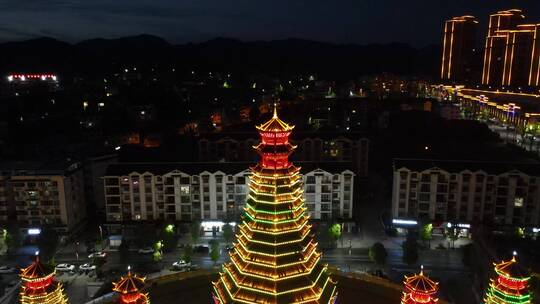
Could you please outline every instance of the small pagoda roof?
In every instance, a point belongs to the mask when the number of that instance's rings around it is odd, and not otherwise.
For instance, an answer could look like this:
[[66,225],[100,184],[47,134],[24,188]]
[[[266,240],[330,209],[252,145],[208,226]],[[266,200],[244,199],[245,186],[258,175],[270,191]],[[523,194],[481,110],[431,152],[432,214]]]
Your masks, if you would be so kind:
[[31,280],[45,277],[51,274],[52,272],[47,270],[45,266],[41,263],[38,256],[37,255],[35,260],[32,264],[25,268],[21,270],[21,276],[22,278]]
[[256,127],[258,130],[266,132],[284,132],[291,131],[294,127],[295,126],[289,125],[280,119],[277,114],[277,110],[276,105],[274,105],[274,109],[273,116],[269,121]]
[[113,283],[113,291],[117,292],[121,294],[126,294],[138,292],[145,286],[145,278],[136,275],[132,275],[131,271],[129,269],[126,276],[121,278],[117,283]]
[[414,275],[409,277],[405,276],[405,282],[404,282],[406,287],[418,292],[425,293],[433,293],[437,292],[438,288],[438,283],[430,279],[429,277],[425,276],[422,269],[419,274]]
[[495,269],[498,274],[513,278],[514,279],[521,280],[528,279],[527,271],[517,262],[515,254],[510,261],[503,261],[500,263],[494,263]]

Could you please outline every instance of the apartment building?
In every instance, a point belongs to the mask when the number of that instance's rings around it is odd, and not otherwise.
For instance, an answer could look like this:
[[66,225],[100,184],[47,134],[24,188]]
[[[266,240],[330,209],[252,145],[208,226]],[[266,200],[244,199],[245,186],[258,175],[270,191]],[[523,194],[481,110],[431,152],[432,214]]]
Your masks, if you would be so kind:
[[394,168],[392,204],[392,213],[394,218],[407,219],[417,219],[426,218],[438,221],[469,223],[481,222],[502,225],[518,225],[522,227],[535,227],[540,224],[540,194],[539,190],[540,182],[540,164],[535,163],[529,164],[462,161],[425,160],[420,159],[394,159]]
[[[351,162],[351,169],[360,177],[364,177],[368,176],[369,139],[361,134],[347,134],[347,136],[342,134],[324,133],[294,133],[294,138],[290,142],[298,147],[291,156],[291,160],[296,161],[321,162],[325,161],[336,162]],[[198,142],[198,160],[206,162],[224,161],[229,162],[237,162],[256,161],[259,156],[252,147],[258,143],[258,139],[255,133],[232,133],[224,135],[220,134],[204,134]]]
[[[114,224],[142,221],[167,220],[176,221],[207,220],[216,220],[235,221],[243,212],[243,208],[249,191],[250,163],[222,163],[121,163],[109,165],[104,180],[107,223]],[[325,220],[335,217],[348,219],[352,217],[353,200],[354,174],[348,167],[349,163],[326,163],[322,166],[317,163],[304,162],[296,165],[302,167],[306,205],[313,220]]]
[[86,204],[84,194],[84,180],[81,162],[68,162],[62,164],[22,163],[2,163],[0,181],[0,219],[2,223],[15,223],[22,229],[39,229],[45,226],[51,227],[64,234],[68,234],[82,227],[86,219]]

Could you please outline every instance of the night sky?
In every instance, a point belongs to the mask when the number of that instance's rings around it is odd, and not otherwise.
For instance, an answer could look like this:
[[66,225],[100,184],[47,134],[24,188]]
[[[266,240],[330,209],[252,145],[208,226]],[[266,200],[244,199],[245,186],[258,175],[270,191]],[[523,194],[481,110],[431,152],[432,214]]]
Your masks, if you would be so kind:
[[487,26],[486,19],[488,14],[499,9],[523,8],[528,22],[540,23],[540,0],[382,0],[161,0],[0,0],[0,41],[22,40],[45,36],[72,42],[98,37],[109,38],[141,34],[151,34],[163,37],[173,43],[198,42],[217,37],[226,37],[244,40],[266,40],[296,38],[344,43],[375,43],[404,42],[419,46],[440,42],[443,20],[456,15],[472,14],[481,20],[480,30],[483,34]]

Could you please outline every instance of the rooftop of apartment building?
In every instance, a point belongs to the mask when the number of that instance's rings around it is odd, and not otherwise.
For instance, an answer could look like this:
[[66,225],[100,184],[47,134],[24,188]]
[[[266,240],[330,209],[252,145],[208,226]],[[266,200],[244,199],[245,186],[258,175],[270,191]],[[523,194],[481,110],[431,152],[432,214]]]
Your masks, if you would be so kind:
[[70,159],[65,159],[67,160],[46,162],[38,161],[8,161],[0,162],[0,173],[4,175],[62,175],[69,174],[81,168],[81,163]]
[[465,171],[478,172],[480,171],[489,174],[497,175],[513,171],[518,171],[533,176],[540,176],[540,162],[515,162],[468,160],[452,160],[430,159],[413,159],[397,158],[393,160],[394,169],[397,170],[404,168],[414,171],[423,171],[436,168],[449,172],[460,172]]
[[[137,162],[135,163],[122,163],[112,164],[108,166],[105,176],[118,176],[127,175],[133,172],[144,173],[148,172],[157,175],[162,175],[177,170],[189,174],[198,174],[205,171],[214,173],[219,171],[224,173],[235,174],[249,169],[249,167],[254,166],[255,162],[166,162],[161,162],[147,163]],[[328,172],[341,172],[352,169],[350,162],[295,162],[296,167],[301,167],[301,172],[306,173],[317,169],[321,169]]]

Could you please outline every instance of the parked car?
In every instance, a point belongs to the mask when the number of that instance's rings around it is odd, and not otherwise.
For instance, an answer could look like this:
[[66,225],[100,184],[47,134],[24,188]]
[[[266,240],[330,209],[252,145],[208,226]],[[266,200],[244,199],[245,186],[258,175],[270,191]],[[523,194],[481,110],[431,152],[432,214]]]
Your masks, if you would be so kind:
[[75,266],[71,264],[67,264],[63,263],[64,264],[58,264],[56,267],[56,271],[63,272],[69,272],[74,271],[75,267]]
[[191,266],[191,262],[186,262],[182,260],[178,260],[180,261],[174,262],[172,266],[174,270],[183,270],[189,268]]
[[93,253],[88,256],[89,259],[98,258],[105,258],[107,254],[107,253],[102,251],[98,251]]
[[0,274],[4,274],[15,273],[16,271],[16,269],[12,267],[4,266],[0,266]]
[[91,271],[96,269],[96,266],[89,263],[87,263],[80,265],[79,268],[80,271]]
[[138,253],[145,254],[150,254],[154,253],[154,249],[151,247],[145,247],[140,249],[139,248]]
[[200,246],[195,246],[193,249],[194,252],[199,253],[207,253],[205,254],[209,253],[209,247],[205,245],[198,245]]

